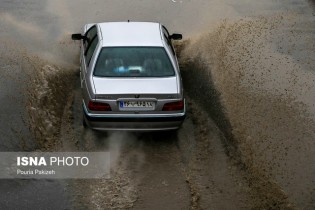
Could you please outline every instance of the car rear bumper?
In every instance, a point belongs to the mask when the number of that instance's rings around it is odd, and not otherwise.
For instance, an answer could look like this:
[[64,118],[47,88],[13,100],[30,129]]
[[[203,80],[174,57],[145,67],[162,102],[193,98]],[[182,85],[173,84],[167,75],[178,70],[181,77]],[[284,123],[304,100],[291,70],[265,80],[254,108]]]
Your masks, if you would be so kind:
[[185,111],[182,113],[170,114],[158,115],[160,114],[152,115],[154,114],[146,115],[109,115],[111,114],[105,115],[93,115],[88,113],[84,105],[83,104],[84,115],[84,119],[86,123],[91,129],[98,130],[116,130],[139,131],[148,131],[171,130],[175,130],[179,128],[183,122],[186,116]]

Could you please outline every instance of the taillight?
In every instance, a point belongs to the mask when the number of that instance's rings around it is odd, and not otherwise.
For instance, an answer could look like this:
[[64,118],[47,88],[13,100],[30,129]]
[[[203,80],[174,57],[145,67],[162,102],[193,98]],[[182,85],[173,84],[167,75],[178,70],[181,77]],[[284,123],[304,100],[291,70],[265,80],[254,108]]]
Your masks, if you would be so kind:
[[111,111],[111,108],[109,104],[105,103],[98,102],[94,102],[90,101],[88,105],[89,110],[94,111]]
[[184,108],[184,103],[181,99],[181,101],[175,102],[167,103],[164,105],[162,110],[164,111],[168,111],[183,110]]

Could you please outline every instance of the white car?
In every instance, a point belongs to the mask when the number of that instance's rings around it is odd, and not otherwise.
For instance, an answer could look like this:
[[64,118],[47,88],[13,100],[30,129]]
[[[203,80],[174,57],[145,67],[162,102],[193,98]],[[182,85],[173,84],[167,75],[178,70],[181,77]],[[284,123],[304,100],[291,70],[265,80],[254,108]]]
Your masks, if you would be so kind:
[[178,129],[184,120],[186,113],[182,81],[176,56],[171,40],[174,39],[178,40],[183,38],[181,34],[174,34],[170,35],[167,29],[159,23],[147,22],[131,22],[111,22],[91,24],[85,25],[83,34],[72,34],[72,40],[81,40],[81,53],[80,58],[81,66],[80,73],[83,98],[84,124],[93,129],[100,130],[123,130],[140,131],[171,130]]

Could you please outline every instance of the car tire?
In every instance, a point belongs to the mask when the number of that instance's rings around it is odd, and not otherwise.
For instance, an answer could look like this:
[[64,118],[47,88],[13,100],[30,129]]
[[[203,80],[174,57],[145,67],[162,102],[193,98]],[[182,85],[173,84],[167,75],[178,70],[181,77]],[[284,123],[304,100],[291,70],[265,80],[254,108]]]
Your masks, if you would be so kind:
[[168,135],[177,137],[178,133],[178,129],[176,129],[167,131],[166,132]]
[[84,128],[87,128],[87,124],[84,118],[84,117],[83,115],[82,124]]

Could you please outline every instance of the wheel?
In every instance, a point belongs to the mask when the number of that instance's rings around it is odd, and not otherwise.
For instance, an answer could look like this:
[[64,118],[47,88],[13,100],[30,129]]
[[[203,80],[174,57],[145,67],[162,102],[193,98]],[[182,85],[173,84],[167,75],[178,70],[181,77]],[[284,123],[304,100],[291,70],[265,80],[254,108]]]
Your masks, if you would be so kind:
[[87,124],[83,115],[82,124],[85,129],[87,126]]

